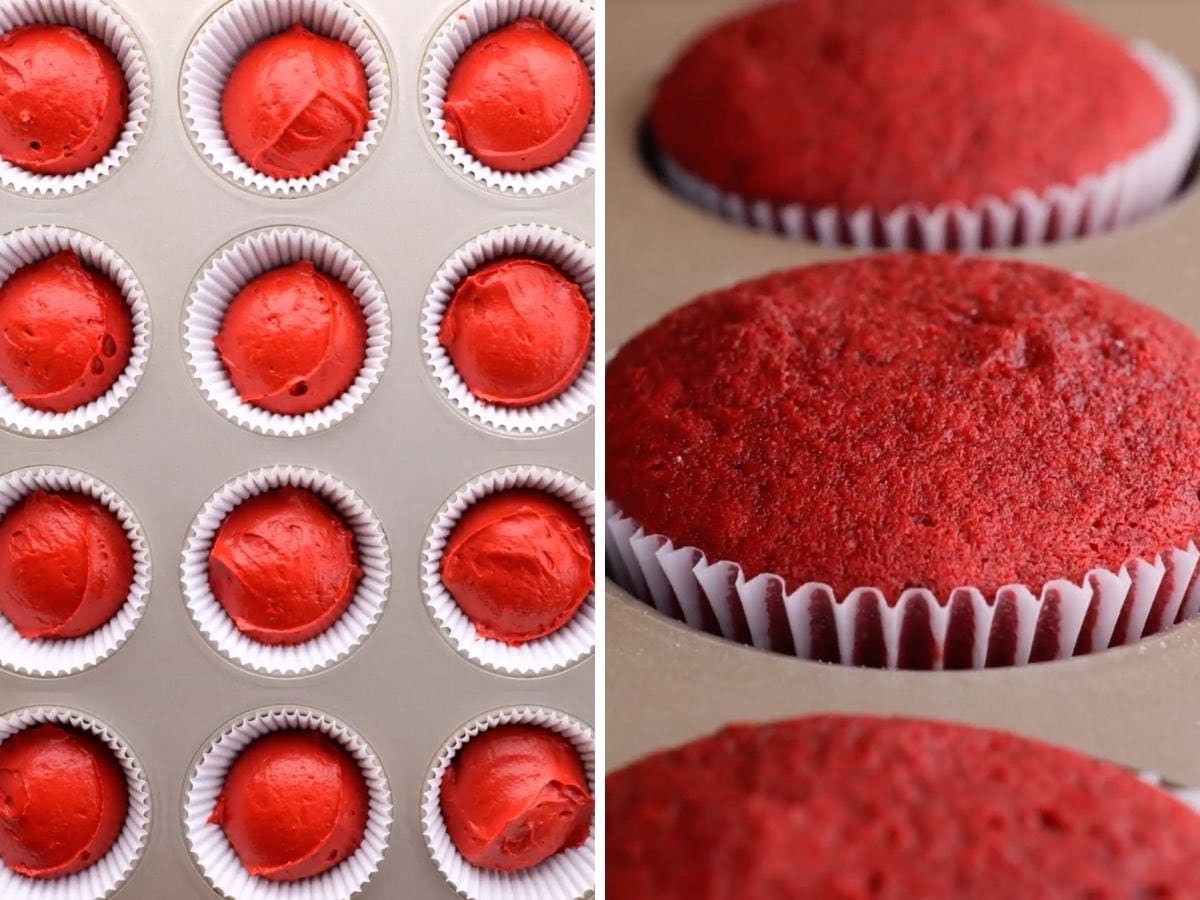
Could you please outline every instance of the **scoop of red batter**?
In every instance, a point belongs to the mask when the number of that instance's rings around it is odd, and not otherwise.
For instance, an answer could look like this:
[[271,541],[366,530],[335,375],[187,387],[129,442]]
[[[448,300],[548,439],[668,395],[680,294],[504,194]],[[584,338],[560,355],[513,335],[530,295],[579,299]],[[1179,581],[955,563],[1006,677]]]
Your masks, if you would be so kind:
[[125,776],[113,753],[98,737],[76,729],[50,723],[27,728],[0,742],[0,858],[9,869],[28,878],[54,879],[84,870],[103,857],[117,840],[125,821],[128,801]]
[[579,755],[568,739],[547,729],[529,725],[506,725],[485,730],[462,747],[445,773],[440,790],[440,807],[450,836],[459,852],[475,867],[511,872],[535,866],[560,851],[582,845],[588,836],[594,803]]

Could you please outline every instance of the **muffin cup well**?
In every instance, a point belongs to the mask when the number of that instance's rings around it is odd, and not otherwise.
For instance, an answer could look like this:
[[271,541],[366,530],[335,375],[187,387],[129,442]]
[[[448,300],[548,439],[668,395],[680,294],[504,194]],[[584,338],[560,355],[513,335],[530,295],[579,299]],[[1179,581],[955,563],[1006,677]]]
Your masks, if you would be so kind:
[[1029,246],[1100,234],[1129,224],[1164,205],[1180,187],[1200,141],[1200,92],[1192,75],[1181,64],[1146,42],[1135,42],[1129,49],[1164,91],[1172,109],[1167,131],[1137,153],[1073,184],[1055,185],[1037,192],[1023,188],[1006,197],[988,197],[969,204],[943,204],[932,207],[910,203],[887,213],[864,207],[849,212],[834,206],[816,207],[744,198],[704,181],[667,155],[658,152],[656,162],[666,183],[687,201],[746,227],[834,246],[852,246],[863,251],[878,248],[973,252],[981,249]]
[[484,714],[463,726],[442,746],[428,772],[422,792],[422,831],[425,843],[438,870],[454,890],[471,900],[574,900],[593,895],[596,861],[594,820],[587,840],[580,847],[565,850],[528,869],[507,873],[474,867],[460,854],[449,835],[440,807],[441,784],[446,771],[460,749],[479,733],[500,725],[521,724],[540,726],[568,738],[579,754],[591,791],[595,792],[595,740],[592,728],[579,720],[560,711],[543,707],[509,707]]
[[[378,869],[388,847],[393,814],[391,793],[383,767],[367,742],[345,723],[321,711],[302,707],[278,707],[250,712],[229,723],[212,737],[193,765],[185,790],[183,809],[184,837],[193,860],[208,883],[220,896],[234,900],[346,900],[360,893]],[[220,826],[208,822],[228,772],[238,755],[257,738],[282,730],[316,730],[339,742],[359,764],[369,793],[368,817],[364,836],[356,852],[325,873],[315,877],[291,882],[276,882],[254,876],[245,869]]]
[[481,636],[471,620],[457,604],[441,579],[441,565],[444,549],[455,527],[470,506],[489,495],[512,489],[534,489],[563,500],[577,511],[591,529],[593,547],[595,531],[595,505],[593,490],[582,481],[564,472],[537,466],[518,466],[485,473],[462,487],[443,505],[426,535],[421,563],[423,593],[426,605],[442,633],[461,655],[478,665],[501,674],[525,676],[545,675],[562,670],[590,656],[595,648],[595,591],[591,592],[568,622],[549,635],[515,646]]
[[526,407],[504,407],[483,401],[474,396],[456,370],[446,350],[439,342],[439,333],[445,313],[458,287],[467,276],[487,263],[508,257],[529,257],[549,263],[578,285],[594,314],[595,299],[595,260],[592,248],[584,242],[556,228],[529,224],[503,227],[483,233],[458,249],[440,268],[427,293],[421,313],[422,348],[426,364],[442,392],[465,415],[492,429],[507,433],[539,434],[562,429],[583,419],[594,410],[596,385],[596,369],[594,343],[585,366],[572,384],[561,394],[543,403]]
[[[228,420],[259,434],[292,437],[323,431],[347,418],[363,404],[379,382],[388,358],[391,330],[388,301],[380,282],[363,260],[348,246],[323,232],[297,227],[272,227],[253,231],[225,245],[206,265],[193,284],[184,314],[183,339],[189,369],[195,382],[209,403]],[[321,409],[298,415],[277,414],[243,400],[234,386],[214,344],[228,306],[247,283],[268,271],[301,261],[311,261],[319,271],[343,282],[361,305],[367,328],[365,360],[355,380],[343,394]]]
[[[355,171],[378,143],[388,116],[391,97],[391,78],[384,46],[361,13],[343,0],[230,0],[208,19],[192,41],[185,58],[180,87],[182,112],[191,138],[205,160],[224,177],[237,185],[269,196],[294,197],[313,193],[334,185]],[[225,83],[238,60],[257,42],[286,30],[298,20],[315,33],[347,43],[361,59],[366,77],[370,118],[365,133],[344,157],[325,170],[304,178],[278,179],[256,170],[239,157],[228,141],[221,120],[221,99]]]
[[36,489],[73,492],[88,496],[100,502],[115,515],[123,527],[133,553],[133,578],[126,601],[108,621],[96,630],[80,637],[60,639],[36,639],[23,637],[4,616],[0,614],[0,666],[11,671],[32,676],[61,676],[81,672],[98,664],[116,652],[129,638],[141,620],[150,595],[151,565],[149,546],[141,525],[126,501],[105,484],[81,472],[69,469],[41,467],[17,470],[0,477],[0,519],[22,499]]
[[677,547],[664,535],[648,534],[610,502],[606,509],[607,564],[611,578],[636,597],[689,626],[737,642],[806,659],[877,667],[927,669],[978,669],[1063,659],[1132,643],[1200,613],[1200,579],[1195,579],[1200,553],[1195,544],[1165,550],[1153,560],[1131,559],[1117,570],[1093,569],[1078,583],[1063,579],[1048,580],[1039,588],[1018,584],[1002,586],[989,598],[975,587],[961,586],[942,599],[923,587],[908,589],[893,599],[874,587],[856,587],[840,597],[827,585],[810,581],[789,592],[782,577],[767,572],[748,580],[737,562],[710,562],[696,547]]
[[17,400],[0,381],[0,426],[27,436],[53,437],[76,433],[99,424],[118,410],[131,396],[142,379],[151,349],[151,317],[150,306],[140,283],[127,262],[107,245],[87,234],[58,226],[33,226],[10,232],[0,237],[0,286],[18,269],[64,251],[73,251],[83,263],[109,278],[119,289],[131,311],[133,340],[129,360],[124,370],[107,392],[89,403],[63,413],[35,409]]
[[0,743],[29,727],[49,723],[72,727],[97,736],[111,749],[125,776],[128,798],[128,809],[124,826],[110,850],[87,868],[77,873],[59,878],[42,880],[22,876],[0,864],[0,897],[27,900],[102,900],[111,896],[126,882],[144,854],[150,832],[151,796],[148,781],[141,764],[126,742],[106,724],[83,712],[61,707],[28,707],[7,713],[0,717]]
[[507,193],[535,195],[561,190],[582,180],[594,171],[597,152],[595,111],[578,143],[566,157],[550,166],[529,172],[506,172],[485,165],[449,136],[445,127],[443,108],[450,77],[460,56],[481,37],[521,18],[530,17],[541,19],[580,54],[595,84],[595,11],[587,0],[470,0],[449,15],[429,46],[421,70],[421,100],[426,120],[435,142],[452,164],[488,188]]
[[[193,522],[184,548],[181,569],[184,598],[191,617],[211,646],[232,663],[262,675],[295,676],[314,673],[337,663],[358,649],[376,626],[386,605],[390,583],[390,557],[384,532],[375,514],[351,488],[333,477],[316,470],[290,466],[276,466],[257,469],[227,483],[208,499]],[[211,591],[208,578],[209,553],[219,527],[229,513],[248,498],[285,485],[310,490],[328,503],[353,533],[362,577],[347,610],[330,628],[310,640],[294,645],[272,645],[258,642],[239,630]]]
[[60,197],[90,188],[107,177],[129,158],[145,129],[151,103],[151,86],[149,65],[135,33],[126,21],[102,0],[24,0],[24,2],[0,5],[0,34],[23,25],[42,24],[70,25],[98,39],[113,52],[122,70],[128,91],[128,110],[124,126],[115,143],[100,161],[81,171],[66,175],[40,174],[26,170],[0,158],[0,185],[15,192],[36,197]]

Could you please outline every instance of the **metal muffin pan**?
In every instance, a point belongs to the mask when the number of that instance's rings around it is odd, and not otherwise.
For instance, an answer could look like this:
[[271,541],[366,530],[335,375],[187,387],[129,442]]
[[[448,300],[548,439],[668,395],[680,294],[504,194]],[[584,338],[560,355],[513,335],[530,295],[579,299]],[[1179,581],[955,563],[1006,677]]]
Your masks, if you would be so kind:
[[[421,787],[440,748],[466,723],[491,710],[511,706],[546,706],[594,724],[594,659],[545,677],[506,677],[472,664],[439,633],[421,596],[420,565],[425,536],[440,508],[461,485],[492,469],[525,464],[558,468],[594,485],[594,417],[539,437],[505,435],[469,421],[439,389],[421,357],[420,314],[425,294],[443,262],[472,237],[496,227],[532,223],[557,227],[589,243],[594,239],[594,187],[590,177],[562,191],[532,197],[494,192],[470,178],[446,159],[429,134],[418,90],[421,62],[437,29],[461,4],[455,0],[353,0],[385,47],[392,78],[391,110],[376,147],[357,169],[326,190],[292,199],[271,198],[239,187],[208,166],[189,138],[180,109],[180,74],[190,41],[221,3],[150,0],[114,0],[113,5],[137,33],[150,61],[152,100],[145,132],[121,168],[92,188],[64,197],[40,199],[0,189],[0,232],[52,223],[94,235],[121,254],[140,280],[153,311],[151,355],[140,385],[121,409],[95,427],[66,437],[36,438],[0,430],[0,473],[35,465],[77,468],[109,485],[127,501],[145,529],[153,567],[151,594],[143,617],[129,640],[103,663],[76,675],[43,679],[0,671],[0,713],[35,705],[83,710],[115,729],[138,755],[147,775],[153,804],[149,844],[138,866],[116,895],[123,900],[191,900],[215,896],[190,858],[183,836],[183,797],[193,761],[218,728],[252,710],[280,706],[317,709],[347,723],[375,750],[391,787],[394,820],[384,862],[359,896],[366,898],[439,898],[454,894],[433,865],[421,834]],[[313,676],[275,677],[240,668],[212,649],[187,613],[180,578],[181,556],[191,523],[212,492],[248,471],[275,464],[315,468],[348,484],[377,514],[390,550],[392,587],[380,621],[358,650]],[[391,350],[379,383],[360,408],[332,428],[297,438],[271,437],[238,426],[210,406],[188,373],[181,325],[190,287],[207,260],[225,243],[258,228],[291,225],[327,232],[358,253],[382,283],[391,313]]]

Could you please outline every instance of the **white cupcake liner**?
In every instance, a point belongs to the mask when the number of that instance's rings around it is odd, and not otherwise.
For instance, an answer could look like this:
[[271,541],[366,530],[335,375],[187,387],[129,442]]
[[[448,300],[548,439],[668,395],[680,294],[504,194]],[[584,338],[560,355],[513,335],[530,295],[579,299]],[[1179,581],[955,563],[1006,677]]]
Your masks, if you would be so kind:
[[571,505],[586,522],[595,541],[595,504],[593,491],[586,483],[564,472],[540,466],[517,466],[484,473],[463,486],[442,506],[426,534],[421,562],[423,594],[427,608],[443,634],[461,655],[477,665],[500,674],[520,676],[538,676],[560,671],[588,657],[594,652],[596,607],[594,590],[590,593],[569,621],[552,634],[515,646],[481,636],[470,619],[457,604],[441,580],[441,565],[444,549],[455,527],[470,506],[491,494],[513,489],[535,489],[558,498]]
[[443,745],[427,774],[422,792],[422,830],[425,843],[438,870],[457,893],[472,900],[573,900],[594,896],[596,856],[595,820],[588,837],[580,847],[567,849],[528,869],[507,873],[474,867],[462,856],[449,835],[440,807],[440,794],[443,777],[459,750],[474,737],[487,730],[501,725],[524,724],[543,727],[567,738],[579,753],[591,792],[595,794],[595,740],[592,728],[576,718],[550,708],[530,706],[498,709],[482,715],[462,727]]
[[1098,234],[1125,226],[1165,204],[1179,188],[1200,142],[1200,93],[1193,75],[1176,61],[1147,42],[1138,41],[1129,48],[1167,95],[1172,110],[1167,132],[1137,153],[1073,184],[1059,184],[1037,192],[1021,189],[1006,197],[988,197],[970,204],[904,205],[886,214],[866,207],[848,211],[832,206],[815,207],[745,198],[712,185],[661,152],[656,157],[664,179],[683,199],[743,226],[834,246],[849,245],[861,250],[879,249],[976,252],[981,249],[1032,246]]
[[151,82],[148,62],[137,37],[127,22],[102,0],[11,0],[0,6],[0,34],[27,24],[55,24],[70,25],[98,39],[113,52],[123,72],[128,91],[128,111],[124,127],[115,144],[99,162],[81,171],[67,175],[37,174],[0,158],[0,186],[33,197],[60,197],[92,187],[110,175],[130,156],[142,135],[148,118],[151,99]]
[[490,428],[507,433],[539,434],[563,429],[585,418],[594,411],[596,372],[594,340],[588,360],[573,384],[557,397],[537,405],[519,408],[504,407],[480,400],[471,393],[439,341],[439,332],[447,308],[461,282],[471,273],[491,261],[514,256],[531,257],[552,265],[577,284],[594,314],[595,308],[595,262],[593,249],[581,240],[553,227],[528,224],[498,228],[479,235],[458,249],[439,269],[426,295],[421,315],[422,346],[426,364],[442,392],[462,413]]
[[[182,112],[191,138],[205,160],[226,179],[246,189],[277,197],[297,197],[324,190],[356,171],[376,146],[387,122],[391,97],[391,78],[384,44],[361,13],[343,0],[230,0],[207,20],[189,46],[182,71],[180,93]],[[355,50],[363,65],[367,83],[370,120],[362,137],[342,159],[320,172],[305,178],[278,179],[257,171],[239,157],[225,135],[221,119],[221,97],[227,79],[238,60],[255,44],[292,26],[297,20],[317,34],[341,40]]]
[[677,547],[664,535],[649,534],[610,501],[606,508],[607,563],[610,576],[627,591],[669,617],[726,639],[806,659],[890,668],[985,668],[1063,659],[1135,642],[1200,613],[1200,579],[1196,578],[1200,552],[1192,541],[1184,548],[1169,548],[1151,560],[1132,559],[1115,571],[1099,568],[1089,571],[1078,584],[1066,579],[1047,580],[1041,587],[1016,584],[1001,586],[990,599],[974,586],[958,587],[941,599],[927,588],[906,589],[896,599],[873,587],[857,587],[838,597],[829,585],[810,581],[789,591],[781,575],[765,573],[748,580],[737,562],[710,562],[696,547]]
[[469,0],[449,15],[429,46],[421,70],[421,100],[427,124],[437,145],[454,166],[489,188],[506,193],[536,195],[562,190],[582,180],[594,171],[598,152],[594,109],[586,129],[574,149],[560,161],[548,167],[528,172],[504,172],[483,164],[447,134],[443,114],[443,107],[450,77],[460,56],[481,37],[521,18],[530,17],[541,19],[580,54],[595,84],[595,11],[588,0]]
[[[294,676],[310,674],[333,665],[353,653],[370,635],[383,613],[390,586],[390,560],[385,534],[375,514],[351,488],[333,477],[313,469],[289,466],[260,467],[227,483],[208,499],[192,524],[184,547],[181,570],[184,598],[191,617],[210,645],[229,661],[256,673],[277,676]],[[353,532],[362,578],[346,611],[328,630],[305,642],[294,645],[271,645],[259,642],[240,631],[210,590],[208,576],[209,553],[219,527],[229,513],[248,498],[285,485],[308,489],[325,500]]]
[[123,646],[140,622],[150,596],[151,564],[149,545],[142,527],[127,502],[108,486],[86,474],[72,469],[43,467],[17,470],[0,477],[0,519],[17,503],[36,489],[80,493],[99,501],[113,513],[123,526],[133,553],[133,579],[127,599],[108,622],[89,634],[74,638],[58,639],[33,639],[22,636],[4,616],[0,614],[0,666],[20,674],[43,677],[61,676],[78,673],[99,664]]
[[104,900],[116,893],[128,879],[143,856],[149,836],[152,800],[147,778],[140,762],[127,743],[105,723],[83,712],[61,707],[28,707],[7,713],[0,718],[0,743],[27,728],[46,723],[56,723],[96,735],[112,750],[125,775],[128,797],[128,810],[124,826],[110,850],[86,869],[71,875],[53,879],[35,879],[22,876],[0,864],[0,896],[20,900]]
[[57,226],[35,226],[20,229],[0,236],[0,286],[18,269],[66,250],[74,251],[85,264],[107,276],[120,290],[131,310],[133,343],[126,368],[106,393],[85,405],[63,413],[35,409],[16,400],[6,386],[0,381],[0,426],[24,435],[52,437],[75,433],[97,425],[118,410],[131,396],[141,381],[151,350],[151,318],[150,305],[139,281],[127,262],[108,246],[90,235]]
[[[232,900],[346,900],[360,893],[378,869],[387,850],[393,818],[391,791],[382,765],[367,742],[345,723],[323,712],[306,707],[276,707],[250,712],[227,724],[212,737],[196,761],[188,779],[183,808],[184,837],[193,860],[210,886],[222,897]],[[360,766],[369,794],[368,818],[362,841],[356,852],[322,875],[291,882],[276,882],[254,876],[245,869],[219,825],[208,823],[228,772],[238,755],[257,738],[282,730],[311,730],[323,732],[344,747]]]
[[[292,437],[310,434],[329,428],[347,418],[363,404],[379,382],[389,355],[391,328],[388,301],[380,282],[363,260],[349,246],[322,232],[300,227],[269,227],[248,233],[224,246],[206,265],[193,284],[184,314],[183,337],[190,375],[210,404],[228,420],[259,434]],[[362,306],[367,328],[366,353],[358,377],[344,393],[322,409],[298,415],[274,413],[244,401],[233,384],[214,344],[227,308],[246,283],[270,270],[305,260],[312,262],[318,270],[344,283]]]

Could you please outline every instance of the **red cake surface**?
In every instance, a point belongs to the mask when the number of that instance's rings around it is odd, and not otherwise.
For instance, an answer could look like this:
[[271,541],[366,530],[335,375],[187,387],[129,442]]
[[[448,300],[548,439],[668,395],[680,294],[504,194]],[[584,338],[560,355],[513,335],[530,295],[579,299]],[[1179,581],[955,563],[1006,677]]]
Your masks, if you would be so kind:
[[34,409],[62,413],[87,404],[108,392],[127,366],[133,342],[132,314],[118,287],[107,277],[83,265],[76,253],[64,251],[18,269],[0,285],[0,379],[17,400]]
[[366,77],[362,62],[352,47],[341,41],[313,33],[298,21],[285,31],[256,43],[238,60],[227,81],[221,97],[221,122],[231,146],[241,159],[256,170],[278,179],[306,178],[324,170],[344,157],[364,135],[370,118]]
[[579,287],[550,265],[533,259],[517,258],[488,263],[468,275],[457,288],[443,318],[438,337],[473,396],[501,406],[523,407],[543,403],[563,393],[575,381],[588,359],[591,341],[592,313]]
[[359,765],[342,746],[321,732],[308,730],[276,731],[254,741],[233,761],[209,821],[220,826],[249,874],[274,881],[293,881],[317,876],[340,864],[357,850],[365,833],[369,802],[367,787]]
[[1058,5],[1031,0],[905,0],[794,0],[754,9],[721,23],[688,47],[660,84],[650,112],[650,129],[659,150],[705,181],[749,199],[887,212],[907,203],[963,202],[1078,181],[1126,158],[1165,133],[1171,108],[1163,91],[1121,42]]
[[775,900],[786,897],[849,900],[1082,900],[1086,898],[1155,898],[1177,900],[1200,896],[1200,817],[1173,798],[1114,765],[1014,735],[953,724],[863,717],[822,716],[761,726],[736,725],[686,745],[646,758],[607,776],[607,883],[610,896],[628,900]]
[[36,489],[0,517],[0,612],[25,638],[72,638],[87,634],[106,624],[127,600],[133,578],[133,552],[120,521],[104,504],[86,495],[68,492],[53,492]]
[[116,143],[127,117],[127,87],[121,68],[112,51],[96,38],[64,25],[36,24],[14,28],[0,36],[0,156],[19,167],[40,174],[62,175],[75,173],[98,163]]
[[350,605],[362,575],[352,531],[326,502],[309,490],[286,486],[255,495],[236,506],[222,521],[210,550],[208,578],[211,591],[239,630],[255,640],[269,644],[300,644],[317,636],[334,624]]
[[574,47],[539,19],[525,17],[485,35],[468,48],[457,61],[447,86],[444,115],[447,134],[483,163],[500,171],[526,172],[550,166],[567,156],[580,140],[592,115],[593,89],[588,68]]
[[0,742],[0,858],[10,870],[27,877],[42,879],[60,878],[84,870],[102,858],[117,840],[126,819],[128,796],[125,776],[111,749],[96,736],[73,728],[47,723],[29,727]]
[[588,836],[594,803],[579,754],[567,738],[540,726],[514,724],[490,728],[470,740],[457,754],[444,776],[440,791],[440,805],[447,829],[457,849],[471,864],[483,868],[509,872],[530,868],[565,849],[581,846]]
[[943,599],[957,586],[976,586],[989,596],[1000,586],[1066,578],[1079,584],[1085,572],[1187,545],[1200,531],[1200,340],[1181,324],[1104,286],[1046,267],[991,259],[901,253],[781,272],[700,298],[665,317],[622,348],[607,369],[607,481],[609,497],[649,531],[742,565],[748,578],[765,571],[782,575],[789,588],[820,581],[842,595],[857,586],[878,587],[894,602],[905,587],[927,587]]

